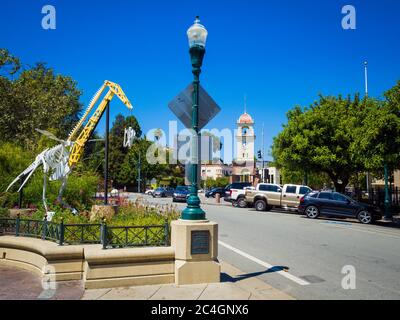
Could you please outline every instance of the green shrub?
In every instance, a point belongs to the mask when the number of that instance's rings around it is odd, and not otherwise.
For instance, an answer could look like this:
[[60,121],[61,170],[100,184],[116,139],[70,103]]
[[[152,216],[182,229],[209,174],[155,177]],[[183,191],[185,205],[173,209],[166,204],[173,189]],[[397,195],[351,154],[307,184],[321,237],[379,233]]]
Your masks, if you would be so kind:
[[30,165],[34,159],[33,154],[24,150],[19,146],[15,144],[9,143],[0,142],[0,193],[5,191],[9,184],[24,170]]
[[8,218],[9,216],[9,210],[6,208],[1,208],[0,206],[0,218]]
[[79,176],[73,174],[69,177],[66,189],[64,192],[64,201],[75,208],[80,211],[90,209],[94,202],[94,196],[97,189],[98,181],[99,179],[97,175],[93,173],[86,173]]

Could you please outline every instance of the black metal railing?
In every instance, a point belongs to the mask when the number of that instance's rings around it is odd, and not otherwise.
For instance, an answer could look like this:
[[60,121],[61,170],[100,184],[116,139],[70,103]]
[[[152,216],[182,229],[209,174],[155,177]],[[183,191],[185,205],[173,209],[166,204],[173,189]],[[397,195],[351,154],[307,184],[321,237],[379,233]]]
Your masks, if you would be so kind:
[[58,223],[50,222],[46,220],[40,220],[22,219],[18,217],[16,219],[6,218],[0,218],[0,235],[12,235],[38,238],[55,242],[61,245],[94,244],[102,244],[104,249],[111,248],[137,247],[152,246],[167,246],[170,242],[170,233],[168,220],[163,225],[141,226],[108,226],[104,221],[100,224],[64,224],[64,222]]
[[101,244],[101,224],[63,224],[62,222],[63,228],[63,241],[69,244]]
[[102,240],[103,248],[113,247],[114,248],[130,247],[151,246],[165,246],[169,244],[169,224],[165,223],[164,225],[142,226],[108,226],[105,224],[102,225]]
[[[360,190],[355,190],[351,196],[355,199],[359,201],[365,202],[378,207],[384,208],[385,204],[385,192],[384,188],[371,188],[368,194]],[[400,189],[397,187],[390,187],[388,191],[389,191],[389,196],[390,206],[394,208],[400,208]]]
[[18,229],[17,223],[17,219],[0,218],[0,235],[6,234],[4,235],[12,234],[16,234],[16,229]]

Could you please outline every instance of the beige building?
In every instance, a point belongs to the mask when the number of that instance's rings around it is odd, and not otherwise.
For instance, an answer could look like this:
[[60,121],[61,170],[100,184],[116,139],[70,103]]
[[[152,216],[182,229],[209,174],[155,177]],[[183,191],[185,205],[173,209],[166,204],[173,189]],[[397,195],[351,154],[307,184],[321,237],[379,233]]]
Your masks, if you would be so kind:
[[232,167],[229,165],[224,164],[222,161],[220,163],[206,164],[202,164],[201,167],[201,180],[212,179],[216,180],[215,179],[232,175]]
[[396,187],[400,187],[400,171],[398,170],[394,172],[394,186]]

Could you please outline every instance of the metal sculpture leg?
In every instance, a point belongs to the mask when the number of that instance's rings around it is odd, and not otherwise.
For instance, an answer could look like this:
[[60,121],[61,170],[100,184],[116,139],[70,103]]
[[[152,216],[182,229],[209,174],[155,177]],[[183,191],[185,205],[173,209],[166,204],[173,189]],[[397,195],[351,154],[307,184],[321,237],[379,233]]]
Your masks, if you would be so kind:
[[62,196],[64,191],[66,187],[67,182],[67,178],[68,177],[64,176],[61,181],[62,181],[59,191],[58,198],[57,196],[57,201],[60,203],[62,203]]
[[46,199],[46,194],[47,176],[45,172],[43,176],[44,177],[43,180],[43,187],[42,200],[45,210],[46,214],[48,211],[48,209]]

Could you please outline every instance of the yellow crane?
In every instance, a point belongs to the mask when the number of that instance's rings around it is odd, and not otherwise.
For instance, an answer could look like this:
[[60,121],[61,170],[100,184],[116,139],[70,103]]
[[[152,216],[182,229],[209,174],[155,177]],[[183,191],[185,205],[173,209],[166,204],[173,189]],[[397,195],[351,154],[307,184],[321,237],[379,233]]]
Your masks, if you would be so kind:
[[[75,137],[78,136],[76,140],[73,143],[68,162],[70,168],[76,165],[80,159],[84,151],[84,148],[91,135],[95,129],[108,104],[115,95],[125,104],[127,108],[132,109],[132,106],[130,102],[119,85],[113,82],[106,80],[90,101],[89,105],[84,114],[77,124],[71,132],[67,140],[68,142],[72,142]],[[84,123],[102,94],[107,87],[109,90],[101,101],[97,108],[80,133],[79,132]]]

